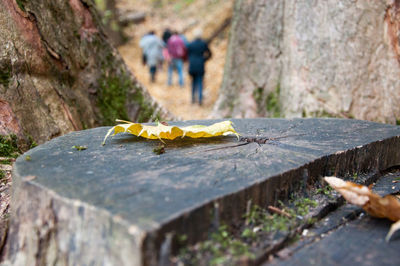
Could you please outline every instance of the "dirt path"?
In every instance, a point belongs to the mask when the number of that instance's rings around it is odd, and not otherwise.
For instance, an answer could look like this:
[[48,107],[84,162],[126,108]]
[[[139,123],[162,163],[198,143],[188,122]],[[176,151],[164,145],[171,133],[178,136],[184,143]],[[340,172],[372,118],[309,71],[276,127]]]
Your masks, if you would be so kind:
[[[175,71],[173,78],[173,86],[167,86],[167,66],[165,65],[157,74],[157,79],[155,83],[151,83],[149,75],[148,68],[142,65],[141,60],[141,51],[138,45],[140,37],[146,32],[152,29],[156,30],[157,35],[161,36],[163,29],[167,27],[174,28],[174,24],[178,30],[186,29],[185,34],[190,42],[191,38],[191,33],[194,28],[199,26],[203,28],[206,37],[218,26],[218,22],[231,11],[231,5],[230,1],[221,2],[210,6],[201,1],[197,1],[189,6],[186,10],[181,10],[178,15],[173,7],[170,12],[168,8],[152,10],[153,15],[147,18],[145,23],[133,26],[127,30],[127,34],[132,38],[128,43],[120,47],[119,50],[123,58],[139,81],[145,86],[153,97],[166,108],[175,115],[183,120],[196,119],[207,119],[217,98],[222,79],[228,40],[228,31],[225,32],[211,43],[210,48],[213,53],[213,57],[207,62],[203,93],[203,105],[191,104],[191,82],[190,77],[187,73],[187,62],[185,65],[185,84],[184,88],[177,87],[177,75]],[[149,12],[148,8],[144,11]],[[193,22],[197,20],[197,24]]]

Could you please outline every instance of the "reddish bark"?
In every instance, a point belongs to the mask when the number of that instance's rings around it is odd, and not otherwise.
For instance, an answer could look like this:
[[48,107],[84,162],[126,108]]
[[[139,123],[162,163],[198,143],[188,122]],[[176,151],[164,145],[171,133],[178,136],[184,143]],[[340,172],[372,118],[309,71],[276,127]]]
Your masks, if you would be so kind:
[[386,12],[384,20],[386,23],[386,33],[388,38],[389,38],[392,49],[393,49],[396,56],[398,62],[400,63],[400,45],[399,41],[398,34],[400,31],[400,0],[397,0],[387,7]]
[[15,115],[12,110],[9,104],[5,101],[0,99],[0,135],[6,135],[11,134],[20,135],[22,134],[22,130]]

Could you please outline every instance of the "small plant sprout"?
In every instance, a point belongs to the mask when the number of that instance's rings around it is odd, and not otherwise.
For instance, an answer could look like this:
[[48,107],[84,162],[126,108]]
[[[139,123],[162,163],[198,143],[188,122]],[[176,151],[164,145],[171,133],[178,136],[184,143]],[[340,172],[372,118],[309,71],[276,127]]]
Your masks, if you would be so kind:
[[73,147],[72,145],[72,148],[78,150],[78,151],[82,151],[87,149],[87,146],[74,145]]

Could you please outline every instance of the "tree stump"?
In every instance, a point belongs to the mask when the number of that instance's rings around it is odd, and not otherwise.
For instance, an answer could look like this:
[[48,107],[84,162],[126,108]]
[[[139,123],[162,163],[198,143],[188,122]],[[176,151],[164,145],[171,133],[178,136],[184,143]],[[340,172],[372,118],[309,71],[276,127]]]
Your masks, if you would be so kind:
[[[152,152],[161,142],[124,134],[120,134],[108,140],[105,146],[100,145],[109,127],[102,127],[76,132],[54,139],[27,152],[16,160],[13,177],[12,211],[6,253],[7,260],[15,265],[157,265],[173,252],[173,236],[186,235],[190,244],[206,238],[212,228],[221,223],[232,223],[242,218],[249,200],[261,206],[268,206],[285,199],[293,192],[320,181],[321,177],[328,175],[342,176],[353,172],[375,173],[400,164],[400,127],[396,126],[356,120],[326,119],[233,119],[234,127],[242,135],[239,143],[236,137],[218,137],[207,139],[195,139],[185,138],[165,142],[165,153],[160,155]],[[179,126],[193,124],[213,124],[216,120],[176,122]],[[80,145],[88,148],[82,151],[71,147]]]

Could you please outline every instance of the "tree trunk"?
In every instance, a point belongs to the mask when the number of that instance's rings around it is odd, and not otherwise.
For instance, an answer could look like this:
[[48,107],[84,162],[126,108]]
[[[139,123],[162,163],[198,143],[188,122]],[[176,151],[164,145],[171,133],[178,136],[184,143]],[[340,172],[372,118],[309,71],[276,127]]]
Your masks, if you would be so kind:
[[265,0],[246,1],[236,0],[230,43],[222,90],[214,110],[214,116],[254,117],[261,116],[283,116],[287,117],[320,116],[352,117],[383,122],[398,123],[400,119],[400,64],[399,34],[400,0],[393,1],[389,6],[383,1],[320,1],[303,0],[299,1]]
[[281,64],[279,58],[281,49],[280,36],[282,34],[283,22],[280,18],[282,18],[283,10],[283,1],[268,1],[268,7],[266,7],[265,1],[245,1],[239,0],[235,2],[231,33],[226,62],[223,83],[214,113],[215,116],[252,117],[267,115],[266,108],[263,108],[261,103],[265,101],[266,95],[273,92],[279,84],[279,80]]
[[99,17],[92,0],[44,0],[40,1],[12,0],[0,0],[0,134],[15,134],[25,140],[32,138],[40,143],[73,130],[79,130],[101,125],[112,125],[117,118],[143,122],[155,117],[172,118],[169,114],[153,101],[147,92],[134,78],[115,49],[108,42],[104,34]]
[[101,20],[105,31],[108,38],[113,45],[117,46],[123,44],[127,39],[123,32],[122,27],[116,5],[116,0],[95,0],[96,7],[101,16]]

